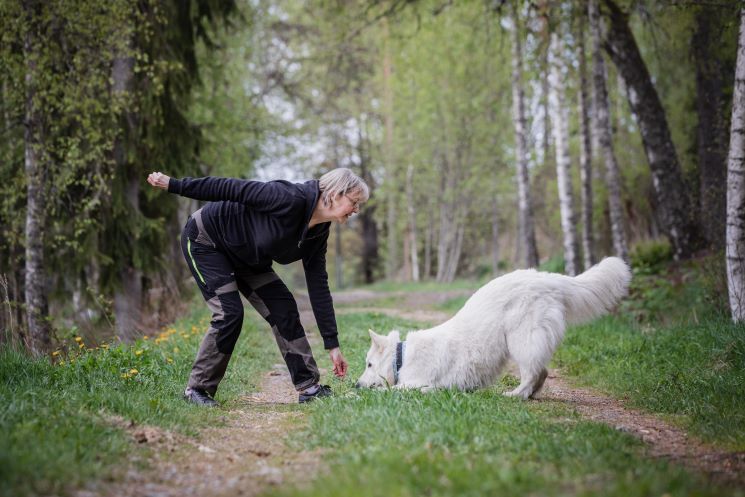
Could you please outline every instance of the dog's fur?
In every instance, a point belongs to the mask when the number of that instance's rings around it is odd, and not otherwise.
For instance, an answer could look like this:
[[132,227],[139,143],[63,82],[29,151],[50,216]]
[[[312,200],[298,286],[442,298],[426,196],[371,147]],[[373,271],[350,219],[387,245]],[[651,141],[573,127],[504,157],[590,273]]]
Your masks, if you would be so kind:
[[[583,323],[606,314],[626,295],[631,276],[628,266],[619,258],[609,257],[577,277],[527,270],[519,270],[495,279],[479,289],[456,315],[444,323],[431,329],[408,332],[405,353],[396,388],[418,388],[424,390],[452,387],[469,390],[490,385],[497,379],[506,361],[512,358],[519,367],[521,380],[519,386],[505,395],[527,399],[540,390],[547,376],[546,366],[562,339],[567,325]],[[394,330],[387,336],[378,335],[370,330],[372,345],[367,355],[367,367],[356,385],[363,387],[394,385],[393,364],[400,332]]]

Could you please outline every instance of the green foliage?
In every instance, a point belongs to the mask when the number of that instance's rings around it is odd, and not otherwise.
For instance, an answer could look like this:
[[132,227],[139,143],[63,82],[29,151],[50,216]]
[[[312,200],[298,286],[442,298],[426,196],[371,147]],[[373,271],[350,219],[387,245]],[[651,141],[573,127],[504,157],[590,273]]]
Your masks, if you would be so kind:
[[[742,395],[742,386],[745,382],[745,334],[742,325],[734,325],[725,318],[711,318],[695,323],[664,326],[654,324],[641,326],[621,317],[604,319],[590,326],[580,327],[569,331],[556,357],[557,362],[567,373],[577,377],[580,381],[624,398],[633,406],[668,414],[676,421],[702,438],[723,443],[738,451],[745,448],[745,401]],[[676,312],[682,308],[670,305],[666,312]]]
[[[325,448],[334,472],[296,490],[283,490],[279,495],[354,495],[371,496],[396,495],[475,495],[494,494],[579,495],[739,495],[736,490],[717,489],[660,460],[645,459],[638,440],[607,426],[583,420],[569,408],[557,403],[523,402],[503,397],[501,393],[512,380],[508,378],[494,388],[469,393],[447,390],[425,394],[415,391],[382,390],[378,391],[355,390],[347,383],[334,386],[339,395],[308,406],[310,424],[303,436],[290,439],[301,448]],[[352,377],[361,374],[369,341],[366,330],[371,321],[377,321],[373,328],[382,333],[405,324],[370,314],[341,316],[346,335],[345,344]]]
[[633,247],[630,253],[630,260],[634,273],[638,275],[651,275],[660,274],[668,265],[673,258],[672,248],[668,240],[660,239],[656,240],[651,240],[638,243]]
[[[199,302],[197,311],[152,337],[145,337],[130,346],[119,344],[86,344],[81,336],[68,336],[63,347],[54,353],[50,362],[48,358],[33,359],[4,347],[0,348],[0,395],[7,400],[0,408],[0,478],[3,483],[0,495],[14,496],[64,493],[90,480],[125,473],[129,463],[145,460],[149,455],[145,449],[140,449],[124,429],[131,423],[152,425],[194,436],[201,427],[217,425],[225,415],[225,410],[207,410],[185,403],[181,397],[196,351],[209,319]],[[244,324],[243,334],[232,357],[231,366],[218,394],[218,400],[229,406],[235,397],[256,385],[260,373],[277,360],[276,347],[265,325],[250,320]]]
[[541,271],[564,274],[565,268],[565,262],[563,254],[559,254],[551,257],[547,260],[540,264],[538,270]]

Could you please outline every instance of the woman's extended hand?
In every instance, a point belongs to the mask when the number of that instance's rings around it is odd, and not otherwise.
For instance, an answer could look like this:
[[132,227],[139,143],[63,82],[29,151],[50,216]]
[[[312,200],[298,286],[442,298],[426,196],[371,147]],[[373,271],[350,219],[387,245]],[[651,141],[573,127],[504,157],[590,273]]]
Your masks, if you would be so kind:
[[341,352],[340,348],[329,349],[329,354],[330,358],[333,363],[333,370],[335,375],[340,378],[344,378],[347,372],[348,365]]
[[170,177],[166,175],[159,172],[153,172],[148,176],[147,180],[152,186],[166,190],[167,190],[169,185]]

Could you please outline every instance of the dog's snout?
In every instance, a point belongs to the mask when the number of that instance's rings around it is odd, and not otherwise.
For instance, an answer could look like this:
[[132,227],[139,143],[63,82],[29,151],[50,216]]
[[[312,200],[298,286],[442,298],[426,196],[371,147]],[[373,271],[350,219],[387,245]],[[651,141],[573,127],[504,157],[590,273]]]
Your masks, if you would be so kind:
[[361,386],[359,382],[356,382],[354,386],[354,388],[358,389],[362,387]]

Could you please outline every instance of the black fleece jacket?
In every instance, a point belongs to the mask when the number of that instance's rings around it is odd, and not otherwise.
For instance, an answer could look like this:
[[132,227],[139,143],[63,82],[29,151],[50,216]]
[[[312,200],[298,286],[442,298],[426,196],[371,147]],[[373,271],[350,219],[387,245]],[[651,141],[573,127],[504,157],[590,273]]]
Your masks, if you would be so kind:
[[212,177],[170,179],[168,191],[182,196],[210,202],[202,209],[202,218],[205,229],[217,248],[237,264],[256,267],[269,266],[275,261],[281,264],[287,264],[302,259],[311,305],[326,349],[331,349],[339,346],[337,328],[326,268],[326,254],[330,223],[322,223],[309,229],[308,225],[320,194],[317,180],[295,183],[280,180],[267,182]]

